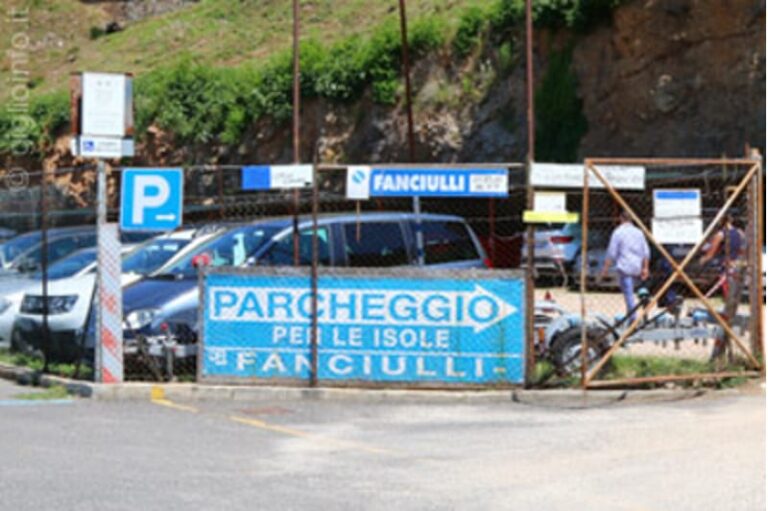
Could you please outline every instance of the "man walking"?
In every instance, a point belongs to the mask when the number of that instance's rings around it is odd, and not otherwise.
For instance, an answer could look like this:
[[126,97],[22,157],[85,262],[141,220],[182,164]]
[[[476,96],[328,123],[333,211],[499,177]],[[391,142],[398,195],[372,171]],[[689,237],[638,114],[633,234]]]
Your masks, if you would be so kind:
[[635,305],[634,291],[637,281],[647,279],[649,275],[650,248],[642,231],[632,223],[629,215],[626,211],[622,211],[619,216],[620,225],[613,231],[610,240],[607,255],[600,276],[601,280],[605,278],[610,267],[615,263],[618,272],[620,289],[624,297],[627,313],[631,315],[628,321],[634,321],[636,315],[631,312]]
[[[728,212],[724,218],[720,228],[710,241],[709,248],[701,258],[699,263],[703,266],[716,258],[721,262],[721,269],[725,277],[725,281],[722,287],[725,301],[724,319],[732,326],[738,310],[746,275],[746,234],[734,224],[734,216],[732,212]],[[727,338],[725,343],[717,343],[712,358],[716,358],[725,351],[727,344]]]

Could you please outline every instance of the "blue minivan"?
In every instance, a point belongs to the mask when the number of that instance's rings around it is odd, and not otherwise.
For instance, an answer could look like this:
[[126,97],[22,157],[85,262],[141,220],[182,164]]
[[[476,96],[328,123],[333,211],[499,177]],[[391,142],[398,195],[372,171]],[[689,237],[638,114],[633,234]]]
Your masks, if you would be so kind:
[[[259,265],[292,265],[294,260],[293,224],[291,217],[261,221],[228,229],[162,273],[148,277],[123,289],[124,337],[128,355],[137,336],[148,337],[168,336],[169,327],[181,343],[194,342],[199,298],[197,286],[199,265],[243,267]],[[320,265],[339,267],[398,267],[423,265],[431,268],[452,269],[488,267],[489,263],[477,237],[465,220],[457,216],[426,214],[419,215],[423,240],[423,254],[418,249],[416,216],[411,213],[363,213],[356,214],[324,215],[318,219],[318,257]],[[298,224],[300,265],[311,265],[313,228],[311,219],[302,216]]]

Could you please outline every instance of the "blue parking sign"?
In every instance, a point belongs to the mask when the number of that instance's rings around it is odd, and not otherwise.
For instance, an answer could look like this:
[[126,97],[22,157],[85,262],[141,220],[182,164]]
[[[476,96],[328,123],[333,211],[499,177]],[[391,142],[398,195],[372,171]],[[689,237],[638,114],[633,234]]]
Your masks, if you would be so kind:
[[122,173],[121,188],[120,219],[120,229],[128,231],[166,231],[174,229],[182,224],[183,192],[183,170],[179,168],[125,168]]

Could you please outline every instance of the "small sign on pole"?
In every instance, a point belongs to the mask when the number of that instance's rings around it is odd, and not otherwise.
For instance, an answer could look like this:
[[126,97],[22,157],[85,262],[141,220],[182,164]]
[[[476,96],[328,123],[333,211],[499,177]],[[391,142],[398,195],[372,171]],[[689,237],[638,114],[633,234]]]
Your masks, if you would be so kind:
[[73,138],[71,150],[74,155],[97,159],[97,239],[96,320],[96,380],[105,383],[114,383],[123,381],[122,303],[122,292],[120,283],[121,265],[118,225],[107,223],[107,206],[106,166],[102,158],[119,158],[133,156],[133,124],[132,77],[128,74],[102,73],[78,73],[71,76],[70,85],[70,108]]
[[71,149],[74,155],[92,158],[113,158],[130,157],[134,155],[133,126],[132,76],[128,74],[102,73],[86,73],[72,74],[70,82],[70,95],[73,139]]
[[179,168],[125,168],[122,173],[121,180],[120,225],[121,229],[127,231],[167,231],[175,229],[182,224],[183,204],[183,170]]

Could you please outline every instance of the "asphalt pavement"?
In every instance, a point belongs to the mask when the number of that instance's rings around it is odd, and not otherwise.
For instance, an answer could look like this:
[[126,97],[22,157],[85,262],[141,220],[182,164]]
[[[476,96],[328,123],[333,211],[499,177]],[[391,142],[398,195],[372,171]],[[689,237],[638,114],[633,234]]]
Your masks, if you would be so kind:
[[765,510],[765,397],[761,388],[682,400],[648,403],[603,403],[585,408],[515,403],[368,403],[298,399],[247,401],[175,401],[158,394],[153,400],[109,401],[82,399],[31,402],[14,397],[30,390],[0,380],[0,508],[18,510],[60,509],[65,510],[348,510],[503,509],[526,510]]

